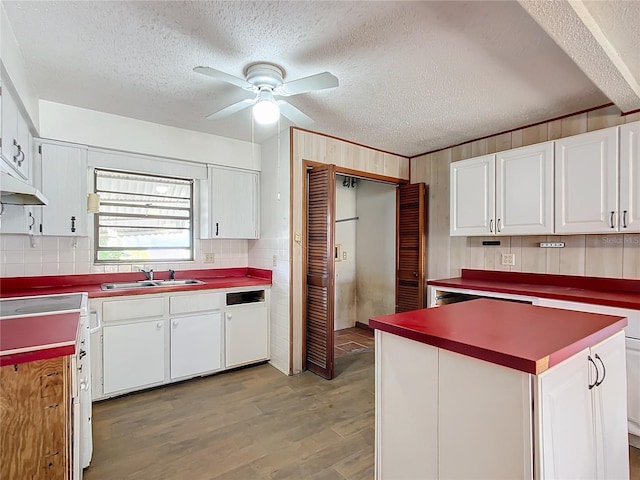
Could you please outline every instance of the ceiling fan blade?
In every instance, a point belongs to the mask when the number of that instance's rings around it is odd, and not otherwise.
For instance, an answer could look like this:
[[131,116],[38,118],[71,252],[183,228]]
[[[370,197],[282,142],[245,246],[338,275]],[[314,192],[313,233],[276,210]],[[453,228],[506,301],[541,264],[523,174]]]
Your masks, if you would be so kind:
[[275,89],[275,93],[284,96],[288,96],[337,87],[339,84],[337,77],[328,72],[324,72],[285,83]]
[[309,126],[314,123],[313,119],[312,119],[297,108],[289,103],[283,100],[277,101],[281,114],[285,116],[295,124],[299,126],[304,127]]
[[254,90],[255,86],[243,79],[215,69],[209,67],[199,66],[193,69],[194,72],[199,73],[230,84],[249,90]]
[[222,109],[212,113],[206,116],[207,119],[214,120],[225,118],[231,115],[252,105],[256,101],[253,99],[246,99],[228,106]]

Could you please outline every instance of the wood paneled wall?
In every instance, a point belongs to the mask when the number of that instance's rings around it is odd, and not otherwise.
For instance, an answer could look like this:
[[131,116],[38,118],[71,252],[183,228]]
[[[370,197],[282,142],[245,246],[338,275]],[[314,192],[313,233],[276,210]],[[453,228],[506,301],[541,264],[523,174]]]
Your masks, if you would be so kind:
[[[411,182],[426,182],[429,186],[428,264],[428,278],[433,279],[459,276],[461,268],[472,268],[624,278],[640,278],[640,234],[495,237],[449,237],[449,166],[452,162],[509,149],[578,134],[640,120],[640,112],[623,116],[616,107],[610,106],[474,141],[411,159]],[[500,260],[501,253],[516,253],[516,265],[512,267],[502,266]],[[565,247],[560,249],[538,247],[541,241],[565,241]],[[501,246],[482,246],[482,240],[501,240]]]
[[291,221],[292,225],[291,268],[292,329],[293,373],[301,372],[302,365],[302,260],[303,256],[302,242],[296,242],[296,236],[302,232],[302,209],[305,193],[303,189],[305,174],[302,167],[305,160],[321,163],[331,164],[341,167],[368,173],[409,180],[409,159],[369,148],[343,140],[293,128],[291,134]]

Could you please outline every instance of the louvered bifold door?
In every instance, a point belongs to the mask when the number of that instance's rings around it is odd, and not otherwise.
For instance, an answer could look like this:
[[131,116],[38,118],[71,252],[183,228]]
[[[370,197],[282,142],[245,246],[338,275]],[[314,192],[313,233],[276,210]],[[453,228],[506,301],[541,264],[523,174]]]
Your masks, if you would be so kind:
[[333,378],[334,372],[334,255],[335,185],[335,171],[332,165],[310,169],[308,173],[306,269],[306,368],[311,371],[327,379]]
[[426,272],[426,228],[427,222],[426,207],[426,187],[424,183],[416,183],[397,187],[397,205],[396,220],[397,224],[396,259],[396,313],[425,308],[426,294],[425,276]]

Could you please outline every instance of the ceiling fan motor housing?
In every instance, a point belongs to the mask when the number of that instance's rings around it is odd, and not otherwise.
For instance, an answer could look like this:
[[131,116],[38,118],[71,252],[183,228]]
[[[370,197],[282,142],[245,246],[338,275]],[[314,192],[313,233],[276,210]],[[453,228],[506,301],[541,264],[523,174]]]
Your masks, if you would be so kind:
[[281,85],[282,85],[284,78],[284,70],[274,64],[264,63],[256,63],[247,67],[245,73],[247,81],[259,88],[266,87],[272,90]]

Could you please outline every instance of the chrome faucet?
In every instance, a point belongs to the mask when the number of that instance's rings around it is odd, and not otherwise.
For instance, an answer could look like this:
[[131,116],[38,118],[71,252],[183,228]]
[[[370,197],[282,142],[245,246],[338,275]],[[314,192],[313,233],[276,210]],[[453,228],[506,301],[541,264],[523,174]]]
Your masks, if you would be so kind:
[[148,270],[150,271],[145,271],[144,269],[140,269],[141,272],[146,276],[147,280],[153,281],[154,279],[154,273],[153,269]]

